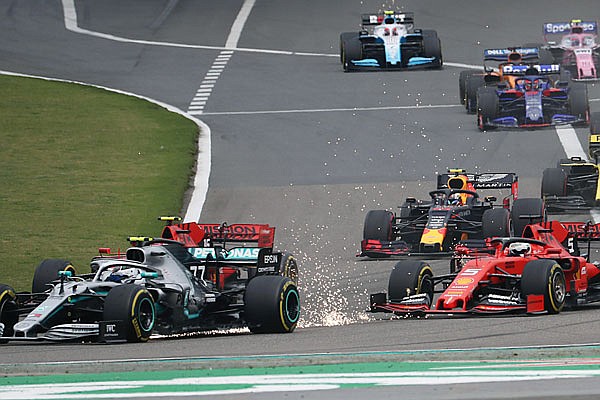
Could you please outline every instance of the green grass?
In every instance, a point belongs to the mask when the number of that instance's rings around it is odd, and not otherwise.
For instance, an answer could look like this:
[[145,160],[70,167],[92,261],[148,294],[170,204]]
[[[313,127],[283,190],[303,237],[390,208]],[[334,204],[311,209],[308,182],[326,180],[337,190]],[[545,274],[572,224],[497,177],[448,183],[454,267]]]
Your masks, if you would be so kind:
[[11,285],[18,290],[30,290],[34,268],[45,258],[64,258],[71,261],[79,272],[89,272],[89,259],[97,253],[98,247],[127,248],[126,237],[132,235],[158,235],[162,226],[156,216],[179,214],[194,162],[198,129],[193,122],[146,101],[85,86],[24,78],[0,76],[0,225],[3,229],[0,239],[0,282]]

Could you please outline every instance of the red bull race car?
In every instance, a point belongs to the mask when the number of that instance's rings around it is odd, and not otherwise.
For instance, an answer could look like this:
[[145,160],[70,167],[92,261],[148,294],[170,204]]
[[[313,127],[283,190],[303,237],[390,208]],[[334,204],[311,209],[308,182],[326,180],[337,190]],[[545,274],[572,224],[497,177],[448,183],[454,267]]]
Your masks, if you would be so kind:
[[556,60],[565,70],[569,71],[573,80],[584,81],[594,81],[599,79],[598,70],[600,66],[600,43],[598,43],[598,25],[597,21],[583,21],[579,19],[575,19],[568,22],[548,22],[544,23],[544,37],[547,44],[546,46],[553,54]]
[[435,30],[414,29],[414,12],[402,12],[386,11],[382,14],[363,14],[360,32],[345,32],[340,34],[340,61],[345,72],[353,71],[383,69],[403,69],[424,67],[435,68],[441,68],[443,63],[441,43]]
[[370,294],[370,312],[380,312],[408,316],[417,316],[430,314],[445,315],[510,313],[524,313],[535,314],[542,313],[557,314],[566,307],[571,309],[586,304],[600,301],[600,268],[585,255],[580,253],[578,242],[587,239],[590,254],[589,241],[600,239],[600,224],[592,225],[588,223],[551,221],[528,225],[522,237],[498,237],[487,240],[483,248],[458,247],[451,261],[449,273],[436,276],[426,261],[404,260],[397,263],[390,274],[387,293]]
[[[365,217],[360,256],[375,258],[395,256],[423,254],[434,255],[450,255],[457,244],[469,240],[480,240],[494,236],[509,236],[514,233],[521,233],[527,222],[520,217],[524,215],[544,215],[544,207],[542,199],[518,199],[518,176],[513,173],[494,173],[468,174],[463,170],[457,169],[438,175],[437,189],[430,192],[431,200],[419,200],[409,197],[400,208],[399,214],[386,210],[370,210]],[[501,205],[496,206],[496,196],[479,197],[479,191],[486,189],[510,189],[510,194],[503,199]]]

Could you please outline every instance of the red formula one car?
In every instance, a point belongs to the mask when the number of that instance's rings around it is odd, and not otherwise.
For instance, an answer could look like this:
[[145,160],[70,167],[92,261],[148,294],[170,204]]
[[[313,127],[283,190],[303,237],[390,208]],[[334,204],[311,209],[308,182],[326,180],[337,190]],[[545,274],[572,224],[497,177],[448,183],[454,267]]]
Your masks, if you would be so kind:
[[[589,240],[600,240],[600,224],[593,225],[588,223],[550,221],[527,226],[522,237],[499,237],[487,240],[487,247],[476,249],[464,247],[458,248],[450,264],[450,273],[436,276],[425,261],[404,260],[397,263],[391,273],[389,280],[388,293],[377,293],[370,296],[370,312],[383,312],[401,315],[489,313],[558,313],[565,307],[574,308],[580,305],[600,301],[600,269],[596,263],[590,262],[586,255],[580,254],[578,241],[587,239],[589,255]],[[441,294],[434,301],[435,293]]]

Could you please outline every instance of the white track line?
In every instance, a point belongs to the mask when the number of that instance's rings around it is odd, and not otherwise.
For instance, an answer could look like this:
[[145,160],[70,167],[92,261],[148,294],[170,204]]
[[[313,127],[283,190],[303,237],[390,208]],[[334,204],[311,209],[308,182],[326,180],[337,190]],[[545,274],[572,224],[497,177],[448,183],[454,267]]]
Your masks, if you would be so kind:
[[561,143],[568,158],[575,157],[580,157],[586,161],[588,157],[587,154],[584,150],[578,138],[575,130],[572,126],[568,125],[562,125],[560,126],[556,126],[555,130]]
[[[192,115],[200,115],[204,113],[204,109],[209,99],[213,89],[221,73],[225,68],[233,54],[233,50],[222,50],[213,62],[209,70],[205,75],[199,89],[188,107],[188,112]],[[245,0],[231,28],[225,44],[225,48],[230,49],[236,49],[245,24],[250,14],[255,3],[255,0]]]
[[[465,107],[460,105],[447,104],[449,105],[425,105],[403,106],[391,106],[369,107],[338,108],[326,109],[301,109],[279,110],[251,111],[216,112],[208,112],[202,114],[204,115],[212,116],[217,115],[244,115],[267,114],[317,113],[322,112],[344,112],[367,111],[395,110],[408,109],[425,109],[448,108]],[[195,115],[194,111],[189,114]]]

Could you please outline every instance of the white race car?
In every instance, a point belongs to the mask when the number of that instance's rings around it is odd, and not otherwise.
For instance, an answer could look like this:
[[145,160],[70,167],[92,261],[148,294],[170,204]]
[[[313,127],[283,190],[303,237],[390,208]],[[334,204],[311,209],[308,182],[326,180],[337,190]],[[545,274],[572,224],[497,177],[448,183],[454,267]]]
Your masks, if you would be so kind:
[[441,43],[435,30],[414,29],[414,14],[410,12],[396,13],[392,11],[385,11],[383,15],[379,14],[362,14],[362,29],[358,32],[345,32],[340,35],[340,57],[344,71],[353,71],[369,69],[402,69],[420,67],[441,68],[443,63]]

